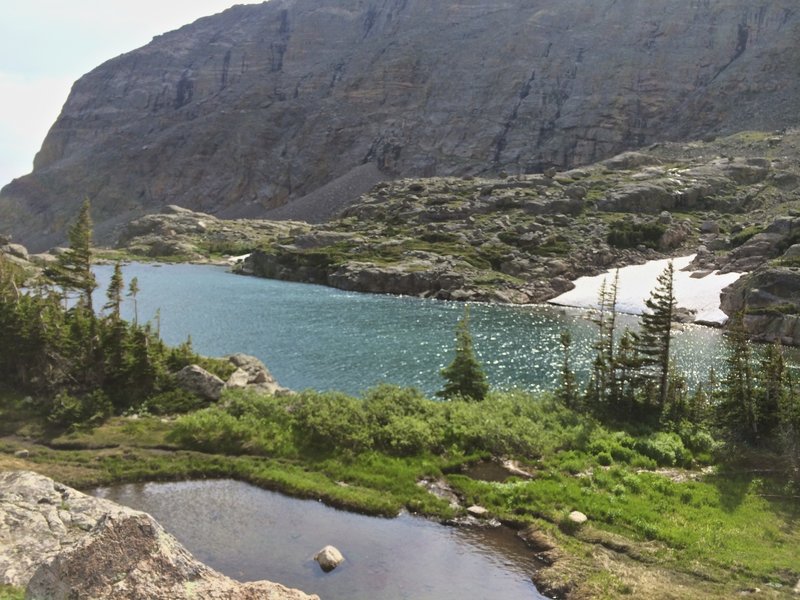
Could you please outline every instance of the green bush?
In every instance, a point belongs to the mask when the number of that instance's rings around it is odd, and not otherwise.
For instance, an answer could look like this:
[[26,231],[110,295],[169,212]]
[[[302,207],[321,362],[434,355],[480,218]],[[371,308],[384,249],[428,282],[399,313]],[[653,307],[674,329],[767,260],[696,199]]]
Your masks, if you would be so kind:
[[99,424],[110,416],[113,412],[113,406],[104,392],[100,390],[96,390],[83,396],[76,397],[64,392],[60,393],[54,398],[51,411],[48,419],[51,423],[61,426],[72,426],[80,424],[91,426]]
[[609,223],[610,230],[607,236],[607,242],[612,246],[623,249],[632,248],[643,245],[649,248],[657,249],[661,239],[666,230],[666,226],[657,222],[638,223],[630,220],[622,220]]
[[741,231],[731,237],[730,242],[732,247],[737,247],[742,245],[756,235],[763,232],[763,227],[751,226],[741,230]]
[[206,406],[207,402],[191,392],[181,389],[175,389],[154,395],[145,401],[143,408],[151,414],[158,415],[169,415],[186,413],[197,410]]
[[660,466],[689,466],[692,461],[692,455],[690,451],[686,449],[679,435],[671,432],[659,432],[636,442],[636,450],[641,454],[652,459]]
[[218,407],[212,407],[179,418],[169,436],[169,440],[185,447],[206,452],[226,454],[242,454],[255,432],[251,427],[252,423],[245,423]]

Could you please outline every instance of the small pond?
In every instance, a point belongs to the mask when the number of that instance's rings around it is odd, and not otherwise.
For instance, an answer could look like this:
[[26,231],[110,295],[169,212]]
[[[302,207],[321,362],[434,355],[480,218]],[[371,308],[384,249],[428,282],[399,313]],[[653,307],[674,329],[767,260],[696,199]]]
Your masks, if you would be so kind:
[[[463,600],[542,599],[529,577],[539,566],[524,543],[510,529],[450,527],[406,514],[390,520],[336,510],[316,501],[294,499],[233,480],[189,482],[132,484],[94,490],[90,493],[151,514],[200,560],[229,576],[244,581],[266,579],[318,594],[324,600],[438,600],[449,598]],[[325,575],[311,557],[328,543],[339,547],[347,561],[333,572]]]

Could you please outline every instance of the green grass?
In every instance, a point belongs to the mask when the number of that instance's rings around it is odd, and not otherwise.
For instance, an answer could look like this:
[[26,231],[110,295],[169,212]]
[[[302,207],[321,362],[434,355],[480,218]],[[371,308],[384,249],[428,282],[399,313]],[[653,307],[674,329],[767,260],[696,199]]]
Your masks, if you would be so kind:
[[16,587],[2,584],[0,584],[0,600],[24,600],[25,596],[25,590],[21,588]]
[[[495,516],[520,526],[534,524],[556,537],[562,552],[580,562],[585,587],[596,597],[626,596],[629,583],[625,578],[592,566],[594,545],[612,548],[645,566],[654,564],[729,590],[731,586],[794,585],[800,574],[796,549],[800,547],[799,508],[792,486],[779,479],[755,478],[744,466],[730,463],[696,481],[672,481],[688,473],[673,465],[696,465],[691,447],[700,455],[709,453],[709,444],[695,433],[682,435],[614,432],[586,416],[569,411],[549,399],[516,392],[491,394],[485,402],[432,402],[413,390],[382,386],[357,399],[340,394],[308,392],[287,398],[262,397],[240,392],[227,395],[224,405],[197,411],[176,420],[115,418],[94,429],[58,435],[47,446],[26,444],[32,451],[26,465],[78,488],[122,482],[217,478],[232,478],[299,497],[319,499],[331,505],[371,514],[393,516],[402,509],[447,519],[458,512],[417,484],[421,478],[445,478],[462,497],[462,505],[482,504]],[[490,456],[514,457],[535,474],[532,480],[513,478],[502,484],[474,480],[462,473],[460,466]],[[10,455],[22,444],[13,436],[0,444],[0,469],[21,467]],[[584,527],[569,527],[565,515],[579,509],[590,518]],[[13,414],[21,399],[7,393],[1,400]],[[671,467],[669,471],[657,472],[658,464]]]

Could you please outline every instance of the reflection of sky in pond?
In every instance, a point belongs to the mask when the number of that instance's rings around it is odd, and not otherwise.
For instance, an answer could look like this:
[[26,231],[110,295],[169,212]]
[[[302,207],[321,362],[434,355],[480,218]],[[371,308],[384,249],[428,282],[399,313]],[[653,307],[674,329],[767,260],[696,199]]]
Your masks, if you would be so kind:
[[[124,268],[126,283],[136,275],[141,289],[138,302],[140,320],[152,320],[159,309],[162,335],[168,343],[178,344],[191,335],[196,352],[216,356],[240,352],[256,355],[264,361],[282,385],[295,389],[335,389],[355,394],[381,382],[416,386],[431,394],[443,385],[438,371],[452,359],[455,324],[463,313],[463,304],[409,298],[351,293],[323,287],[232,275],[222,268],[181,264],[164,266],[133,264]],[[476,304],[471,307],[471,325],[476,351],[486,368],[491,384],[499,388],[552,389],[556,384],[562,359],[559,340],[560,332],[569,328],[573,339],[572,351],[574,368],[582,378],[588,373],[597,329],[582,310],[547,306],[522,307]],[[723,373],[722,334],[717,330],[691,325],[679,325],[675,337],[675,356],[691,382],[706,378],[711,367]],[[102,295],[113,268],[101,265],[97,269]],[[637,318],[620,314],[619,327],[636,327]],[[132,319],[132,304],[128,299],[122,313]]]

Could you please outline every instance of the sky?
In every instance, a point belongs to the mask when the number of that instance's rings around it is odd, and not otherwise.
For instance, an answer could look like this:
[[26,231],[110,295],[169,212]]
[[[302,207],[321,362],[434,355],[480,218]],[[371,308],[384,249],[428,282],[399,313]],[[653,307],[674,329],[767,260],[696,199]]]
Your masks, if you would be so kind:
[[0,188],[16,177],[30,173],[34,156],[66,100],[73,82],[86,73],[107,60],[146,44],[155,36],[189,23],[201,17],[220,12],[233,5],[251,3],[246,0],[103,0],[0,0]]

